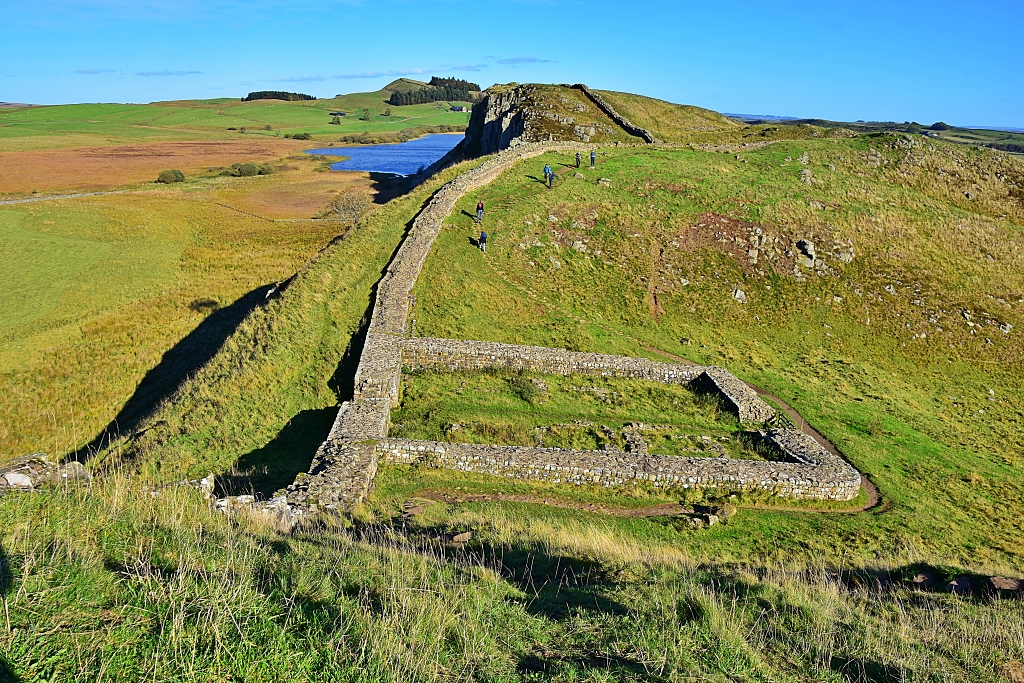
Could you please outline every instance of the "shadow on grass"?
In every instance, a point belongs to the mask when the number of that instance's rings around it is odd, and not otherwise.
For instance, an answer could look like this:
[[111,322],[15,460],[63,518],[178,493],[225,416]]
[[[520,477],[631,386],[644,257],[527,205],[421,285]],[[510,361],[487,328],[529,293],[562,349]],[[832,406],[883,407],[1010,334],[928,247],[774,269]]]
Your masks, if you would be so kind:
[[[0,618],[6,630],[10,630],[8,607],[6,597],[13,584],[13,572],[10,566],[10,560],[2,545],[0,545],[0,598],[3,602],[2,606],[3,612]],[[22,680],[17,674],[12,665],[4,655],[0,653],[0,683],[17,683]]]
[[406,194],[415,187],[414,181],[407,177],[391,173],[377,172],[370,172],[369,176],[372,182],[371,187],[375,194],[373,200],[375,204],[383,204],[395,198]]
[[261,499],[269,498],[277,491],[292,483],[300,472],[307,472],[318,448],[328,435],[338,411],[336,406],[321,409],[301,411],[266,445],[243,456],[236,462],[233,472],[217,477],[215,494],[219,497],[234,495],[252,494]]
[[253,290],[227,307],[216,309],[217,303],[209,299],[197,299],[189,307],[198,312],[212,311],[195,329],[164,354],[159,364],[147,373],[131,397],[113,420],[82,450],[73,455],[74,460],[85,460],[106,447],[114,438],[134,432],[145,418],[157,408],[164,399],[172,395],[186,379],[209,361],[226,340],[252,311],[267,301],[272,293],[280,290],[277,284],[267,284]]
[[852,683],[897,683],[908,680],[911,672],[896,666],[858,659],[833,656],[830,661],[829,668],[843,676]]

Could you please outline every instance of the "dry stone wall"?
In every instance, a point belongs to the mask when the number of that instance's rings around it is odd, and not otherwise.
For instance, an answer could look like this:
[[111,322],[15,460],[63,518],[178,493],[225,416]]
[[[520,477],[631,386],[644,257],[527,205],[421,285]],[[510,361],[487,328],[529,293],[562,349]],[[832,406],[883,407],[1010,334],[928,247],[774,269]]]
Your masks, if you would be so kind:
[[412,367],[440,366],[452,369],[498,367],[561,374],[601,374],[685,385],[720,394],[743,422],[763,422],[773,418],[775,412],[744,384],[722,368],[678,365],[634,358],[486,342],[409,338],[408,319],[412,289],[446,220],[463,194],[491,182],[515,163],[553,150],[576,150],[576,143],[524,143],[504,151],[442,187],[413,221],[413,225],[377,287],[375,302],[357,372],[353,400],[343,403],[327,440],[320,447],[309,470],[286,489],[287,508],[346,510],[362,501],[370,490],[381,457],[390,462],[412,462],[523,479],[608,486],[641,483],[662,487],[768,491],[779,495],[846,500],[855,497],[860,485],[860,474],[841,459],[828,453],[812,438],[793,431],[772,431],[764,434],[784,455],[789,462],[772,462],[655,456],[644,453],[619,453],[433,443],[388,439],[390,410],[397,405],[402,364]]
[[720,395],[742,423],[764,423],[774,418],[776,412],[745,384],[723,368],[673,364],[638,358],[579,352],[548,348],[462,340],[413,338],[400,340],[403,366],[412,368],[441,366],[451,370],[500,368],[562,375],[587,374],[648,380],[671,384],[694,385],[695,389],[707,391]]
[[861,484],[860,475],[843,461],[833,456],[816,464],[767,461],[736,460],[725,458],[697,458],[631,453],[445,443],[409,440],[387,439],[378,444],[379,457],[388,462],[424,465],[511,478],[557,483],[610,487],[637,484],[673,489],[725,489],[731,491],[764,491],[775,495],[834,500],[849,500],[856,496]]
[[581,91],[597,106],[627,132],[632,135],[639,137],[652,144],[661,142],[652,133],[640,127],[635,125],[619,113],[606,101],[600,95],[590,90],[585,84],[576,84],[570,87]]

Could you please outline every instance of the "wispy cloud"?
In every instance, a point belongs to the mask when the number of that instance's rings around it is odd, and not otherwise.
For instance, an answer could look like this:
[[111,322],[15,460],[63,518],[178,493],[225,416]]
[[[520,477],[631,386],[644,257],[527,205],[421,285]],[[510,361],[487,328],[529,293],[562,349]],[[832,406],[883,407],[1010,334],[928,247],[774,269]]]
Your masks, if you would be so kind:
[[395,71],[375,72],[353,73],[339,75],[333,77],[339,79],[368,79],[384,77],[397,77],[415,75],[423,75],[431,72],[429,69],[408,69]]
[[203,72],[194,70],[188,71],[171,71],[145,71],[137,72],[133,75],[146,77],[159,76],[175,76],[198,75],[203,74]]
[[276,79],[272,82],[292,82],[296,83],[319,82],[330,80],[327,76],[300,76],[298,77],[288,77]]
[[107,73],[115,73],[114,69],[106,69],[78,69],[74,70],[74,73],[79,74],[86,74],[91,75]]
[[518,57],[501,59],[496,60],[498,64],[507,65],[511,65],[531,63],[554,63],[555,60],[543,59],[531,56],[526,56],[522,57]]
[[457,65],[448,67],[449,70],[454,71],[465,71],[474,72],[481,71],[488,68],[489,65],[485,64],[478,64],[476,65]]

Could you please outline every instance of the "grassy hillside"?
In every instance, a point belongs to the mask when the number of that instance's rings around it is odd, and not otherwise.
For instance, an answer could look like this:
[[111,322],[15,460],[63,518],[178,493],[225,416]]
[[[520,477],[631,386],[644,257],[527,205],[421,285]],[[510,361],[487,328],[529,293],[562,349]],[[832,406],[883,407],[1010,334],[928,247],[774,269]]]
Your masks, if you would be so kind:
[[652,98],[632,94],[609,91],[597,91],[614,109],[634,124],[650,131],[659,139],[666,142],[688,141],[692,132],[702,132],[728,130],[739,128],[739,124],[716,112],[689,105],[679,105]]
[[[466,237],[479,228],[456,210],[417,286],[416,326],[421,335],[539,344],[665,359],[656,351],[724,366],[790,402],[879,485],[892,506],[890,512],[824,521],[764,515],[750,518],[747,536],[794,553],[805,547],[833,556],[886,554],[908,544],[934,558],[950,557],[969,566],[1020,567],[1024,488],[1018,444],[1024,442],[1024,416],[1015,398],[1020,393],[1024,297],[1021,187],[1024,169],[1013,157],[922,140],[885,136],[778,143],[740,155],[692,151],[606,150],[597,171],[578,179],[567,169],[551,192],[530,177],[538,163],[566,166],[571,160],[555,154],[528,162],[462,202],[467,213],[479,198],[487,204],[488,255],[473,250]],[[818,267],[801,266],[797,240],[814,242]],[[721,539],[724,554],[737,540]],[[743,290],[747,303],[735,300],[734,290]],[[611,187],[596,184],[597,177],[609,178]]]
[[[116,417],[127,430],[219,345],[252,306],[259,304],[272,284],[286,279],[344,228],[336,224],[307,220],[340,191],[363,191],[361,174],[319,173],[319,162],[303,157],[288,160],[275,175],[250,178],[210,177],[172,186],[144,185],[127,194],[0,207],[0,237],[5,245],[5,266],[0,273],[0,391],[8,398],[0,403],[0,462],[37,450],[57,455],[84,447]],[[270,217],[301,222],[271,222]]]
[[359,351],[342,364],[352,336],[370,304],[373,288],[390,259],[410,221],[435,188],[456,174],[459,168],[449,170],[405,196],[387,203],[369,218],[366,225],[330,246],[298,274],[280,296],[254,311],[225,343],[211,362],[198,371],[141,426],[145,433],[116,442],[105,455],[112,460],[122,458],[151,466],[160,480],[236,471],[250,477],[258,489],[267,494],[292,481],[297,473],[305,470],[332,423],[339,398],[351,393],[350,376]]

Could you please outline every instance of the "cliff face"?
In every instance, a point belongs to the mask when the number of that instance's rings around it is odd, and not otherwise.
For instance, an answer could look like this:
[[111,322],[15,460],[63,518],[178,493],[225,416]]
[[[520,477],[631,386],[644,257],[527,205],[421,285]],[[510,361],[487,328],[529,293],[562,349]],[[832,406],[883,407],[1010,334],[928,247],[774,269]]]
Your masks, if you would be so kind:
[[528,85],[496,86],[484,92],[484,96],[474,107],[468,131],[465,151],[468,157],[494,153],[524,143],[555,141],[589,143],[624,142],[638,142],[647,140],[624,126],[584,90],[557,85],[526,84]]
[[443,158],[426,170],[425,178],[461,160],[492,154],[527,143],[546,142],[578,142],[582,145],[618,142],[630,143],[655,141],[653,136],[642,129],[631,124],[585,86],[522,84],[495,86],[483,92],[480,100],[474,105],[465,140]]

